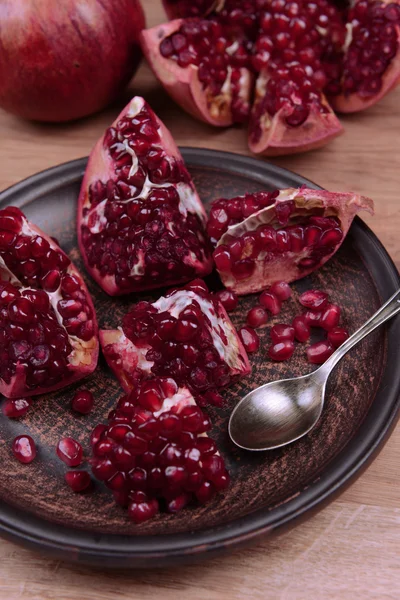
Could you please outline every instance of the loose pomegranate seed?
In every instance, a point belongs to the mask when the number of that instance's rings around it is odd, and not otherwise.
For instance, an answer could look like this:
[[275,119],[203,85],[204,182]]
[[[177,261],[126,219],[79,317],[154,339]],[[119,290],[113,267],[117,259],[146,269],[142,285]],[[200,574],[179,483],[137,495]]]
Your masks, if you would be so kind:
[[12,448],[15,458],[21,462],[26,464],[32,462],[36,456],[37,452],[35,442],[30,436],[26,435],[20,435],[14,439]]
[[285,340],[294,341],[295,334],[295,330],[292,326],[284,324],[277,324],[271,328],[270,333],[271,339],[274,344]]
[[270,289],[271,293],[272,293],[282,302],[290,298],[292,293],[289,284],[283,281],[280,281],[273,284],[272,285]]
[[311,334],[309,325],[305,320],[304,316],[298,316],[293,319],[292,325],[294,330],[295,339],[300,342],[303,343],[309,340]]
[[232,290],[225,289],[215,293],[216,297],[221,303],[227,312],[230,312],[235,310],[238,304],[238,296]]
[[57,454],[62,461],[70,467],[74,467],[80,465],[82,461],[83,453],[81,445],[77,441],[70,437],[65,437],[60,440],[57,445],[56,450]]
[[268,351],[268,355],[272,360],[277,361],[284,361],[289,359],[293,354],[295,347],[293,341],[287,340],[283,340],[271,346]]
[[129,516],[134,523],[139,524],[144,522],[155,516],[158,512],[159,508],[157,500],[153,499],[152,500],[143,502],[133,502],[129,505],[128,510]]
[[313,364],[321,364],[325,362],[332,354],[335,350],[328,340],[315,343],[307,348],[307,357],[309,362]]
[[311,310],[317,311],[321,311],[327,306],[328,300],[328,294],[322,291],[318,290],[308,290],[302,294],[299,298],[299,302],[305,307]]
[[242,327],[239,331],[239,336],[247,352],[252,353],[258,351],[260,344],[260,340],[256,332],[250,327]]
[[279,300],[276,295],[269,291],[264,291],[260,296],[259,300],[261,305],[271,312],[272,315],[276,315],[280,313],[281,307]]
[[88,489],[91,484],[91,478],[89,474],[85,471],[68,471],[65,475],[65,481],[74,492],[81,492]]
[[28,411],[32,403],[31,399],[27,398],[21,398],[19,399],[5,399],[3,403],[2,409],[3,413],[6,417],[13,418],[19,418],[25,415]]
[[334,328],[338,326],[340,320],[341,312],[340,306],[333,304],[327,306],[325,310],[322,314],[320,320],[320,326],[327,331],[329,331]]
[[77,412],[85,415],[90,413],[92,409],[94,404],[94,400],[93,396],[91,392],[87,390],[78,390],[75,394],[72,400],[72,409]]
[[247,324],[253,328],[257,328],[262,326],[267,323],[268,319],[268,314],[265,309],[261,306],[255,306],[248,312],[247,317]]
[[307,310],[303,315],[304,322],[310,327],[321,327],[321,322],[322,314],[323,313],[310,310]]
[[348,331],[343,328],[337,327],[335,327],[328,332],[328,337],[327,335],[328,340],[332,345],[334,348],[338,348],[340,346],[348,339],[349,335]]

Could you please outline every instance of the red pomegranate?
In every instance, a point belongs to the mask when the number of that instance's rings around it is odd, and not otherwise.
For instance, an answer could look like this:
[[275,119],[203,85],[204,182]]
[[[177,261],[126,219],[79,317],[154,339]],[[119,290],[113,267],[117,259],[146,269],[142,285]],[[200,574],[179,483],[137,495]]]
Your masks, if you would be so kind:
[[[400,81],[400,1],[360,0],[344,8],[342,3],[331,0],[225,0],[218,2],[207,0],[165,0],[166,11],[170,17],[179,19],[143,32],[142,47],[154,72],[171,96],[186,110],[198,118],[215,125],[224,126],[249,119],[249,144],[251,150],[257,154],[276,155],[305,151],[324,145],[344,130],[332,109],[343,112],[353,112],[371,106]],[[253,86],[254,102],[249,118],[249,101]]]
[[101,109],[117,97],[137,69],[141,56],[139,33],[145,26],[144,14],[139,0],[115,0],[111,3],[105,3],[100,0],[71,0],[67,2],[52,2],[48,0],[4,0],[0,5],[0,106],[8,111],[25,118],[43,121],[66,121],[83,117]]
[[[101,330],[100,337],[103,353],[109,365],[115,373],[125,391],[135,388],[139,381],[152,375],[175,378],[179,385],[187,385],[201,404],[220,403],[219,394],[215,394],[216,390],[229,384],[233,378],[246,375],[251,371],[246,352],[223,306],[214,296],[210,294],[203,281],[194,281],[183,288],[172,292],[153,303],[141,301],[123,319],[122,328],[114,330]],[[159,410],[157,404],[153,410]]]
[[0,393],[10,398],[20,398],[59,389],[92,373],[96,367],[98,355],[97,321],[91,298],[81,275],[55,241],[26,219],[23,213],[16,207],[9,207],[0,211],[0,386]]
[[77,229],[80,249],[89,273],[108,294],[114,296],[186,282],[197,276],[204,276],[212,271],[212,258],[205,230],[206,214],[172,136],[143,99],[136,96],[126,107],[98,142],[91,153],[79,196]]
[[215,201],[212,206],[208,226],[208,230],[212,240],[217,243],[214,253],[214,260],[222,281],[226,287],[233,290],[238,294],[246,294],[261,291],[279,279],[289,282],[302,278],[323,265],[338,249],[342,243],[357,212],[363,209],[373,214],[373,203],[370,199],[350,193],[335,193],[310,189],[304,187],[297,189],[291,188],[279,191],[259,193],[229,200],[224,199]]
[[177,512],[193,501],[204,504],[229,485],[229,476],[215,443],[205,434],[210,428],[210,421],[196,405],[193,397],[187,388],[181,387],[171,378],[152,378],[134,388],[129,395],[121,398],[115,410],[110,414],[107,426],[101,425],[96,428],[92,437],[93,456],[91,462],[94,476],[112,490],[117,503],[128,508],[130,518],[138,524],[149,519],[159,512],[161,500],[168,512]]

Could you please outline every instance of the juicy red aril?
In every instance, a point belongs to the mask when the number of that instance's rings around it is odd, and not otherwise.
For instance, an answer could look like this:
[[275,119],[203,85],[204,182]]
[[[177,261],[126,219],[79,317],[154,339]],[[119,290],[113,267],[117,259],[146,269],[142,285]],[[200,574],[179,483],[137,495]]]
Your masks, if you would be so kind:
[[2,409],[3,413],[6,417],[13,418],[19,418],[25,415],[28,411],[32,403],[32,401],[28,398],[21,398],[19,399],[5,399],[3,402]]
[[332,354],[334,350],[333,346],[331,345],[329,341],[322,341],[316,343],[312,345],[307,348],[307,357],[309,362],[313,364],[321,364],[325,362]]
[[280,281],[275,283],[271,285],[270,292],[273,294],[282,302],[290,298],[291,294],[291,290],[290,285],[283,281]]
[[267,323],[268,319],[268,314],[265,309],[261,306],[255,306],[248,312],[247,317],[247,323],[250,327],[254,328],[258,328]]
[[321,327],[321,321],[322,313],[310,310],[307,310],[303,315],[304,322],[310,327]]
[[145,502],[133,502],[129,504],[128,511],[129,516],[134,523],[139,524],[146,521],[155,516],[158,512],[159,508],[157,500],[153,499]]
[[320,321],[320,327],[328,331],[336,327],[339,323],[340,319],[341,311],[340,307],[334,304],[332,304],[327,306],[321,316]]
[[36,446],[34,440],[30,436],[26,435],[20,435],[15,438],[13,442],[12,449],[13,453],[15,457],[19,462],[27,464],[33,461],[36,456]]
[[334,348],[338,348],[340,346],[348,339],[349,335],[348,331],[346,329],[339,327],[334,327],[334,328],[328,331],[328,335],[327,338]]
[[272,360],[277,361],[284,361],[289,359],[293,354],[295,348],[293,341],[287,340],[283,340],[274,344],[270,347],[268,351],[268,355]]
[[270,331],[271,341],[272,339],[273,344],[280,342],[285,340],[294,341],[295,334],[295,330],[293,326],[288,325],[284,324],[277,324],[272,327]]
[[309,340],[311,333],[310,329],[310,325],[305,320],[304,316],[296,316],[292,322],[292,326],[294,330],[295,339],[300,342],[304,343]]
[[72,404],[71,405],[73,410],[79,413],[84,414],[89,414],[93,408],[94,402],[93,394],[87,390],[78,390],[75,394],[72,400]]
[[65,437],[60,440],[57,445],[56,450],[58,457],[66,464],[70,467],[74,467],[80,465],[82,461],[83,455],[82,447],[77,441],[70,437]]
[[260,344],[260,340],[256,332],[250,327],[242,327],[239,331],[239,336],[241,340],[246,351],[250,353],[257,352],[259,348]]
[[91,478],[89,474],[85,471],[68,471],[65,475],[65,481],[74,492],[78,493],[86,490],[90,487],[91,483]]
[[264,291],[260,296],[259,301],[261,305],[271,312],[272,315],[276,315],[280,313],[281,309],[281,305],[276,295],[269,291]]
[[309,309],[317,311],[321,311],[327,306],[328,300],[328,294],[322,291],[313,289],[314,290],[309,290],[300,295],[299,300],[300,304]]
[[233,311],[237,308],[238,302],[238,296],[232,290],[225,289],[216,293],[215,295],[217,299],[223,306],[227,312]]

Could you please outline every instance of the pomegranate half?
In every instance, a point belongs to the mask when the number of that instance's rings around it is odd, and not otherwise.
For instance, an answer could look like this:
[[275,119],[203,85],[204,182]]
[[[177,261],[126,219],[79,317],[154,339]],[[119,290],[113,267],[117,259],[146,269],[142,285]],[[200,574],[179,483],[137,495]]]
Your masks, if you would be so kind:
[[137,69],[141,58],[139,33],[145,26],[144,14],[139,0],[115,0],[111,3],[105,3],[100,0],[70,0],[66,2],[52,2],[48,0],[3,0],[0,4],[0,106],[9,112],[28,119],[56,122],[77,119],[102,109],[118,96]]
[[302,278],[323,265],[333,256],[343,242],[355,215],[362,209],[373,214],[373,202],[368,198],[351,193],[338,193],[302,188],[296,189],[292,188],[273,192],[263,192],[229,200],[218,200],[213,203],[208,228],[212,240],[217,242],[214,257],[217,269],[225,286],[239,294],[247,294],[263,290],[276,281],[284,279],[287,283]]
[[135,388],[140,381],[152,376],[173,377],[179,385],[187,385],[200,403],[205,404],[222,402],[216,390],[226,386],[236,377],[246,375],[251,371],[246,352],[223,306],[214,296],[209,293],[203,281],[195,280],[182,289],[171,292],[153,303],[141,301],[123,319],[122,328],[100,331],[100,340],[105,358],[126,392]]
[[0,393],[9,398],[19,398],[56,390],[82,378],[96,370],[98,355],[98,331],[95,310],[89,293],[81,275],[55,241],[26,219],[23,213],[16,207],[9,207],[0,211]]
[[212,258],[205,230],[206,214],[178,149],[171,135],[142,97],[135,97],[125,108],[97,143],[91,153],[80,191],[77,222],[79,245],[88,271],[105,292],[114,296],[185,282],[197,276],[207,275],[212,269]]

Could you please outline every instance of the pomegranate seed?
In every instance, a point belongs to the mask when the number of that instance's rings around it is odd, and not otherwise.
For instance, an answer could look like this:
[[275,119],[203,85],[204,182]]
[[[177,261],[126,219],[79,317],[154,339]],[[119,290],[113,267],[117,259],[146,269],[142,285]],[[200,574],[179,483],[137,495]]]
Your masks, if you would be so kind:
[[273,326],[270,331],[271,339],[274,344],[285,340],[294,341],[295,334],[295,330],[292,326],[284,324],[278,324]]
[[327,341],[323,341],[315,343],[307,348],[307,357],[309,362],[313,364],[321,364],[325,362],[332,354],[334,350],[333,346]]
[[238,296],[232,290],[225,289],[216,293],[215,295],[218,300],[223,306],[228,313],[235,310],[238,304]]
[[145,502],[133,502],[129,505],[128,510],[129,516],[134,523],[139,524],[144,522],[155,516],[158,512],[159,508],[157,500],[153,499]]
[[308,290],[302,294],[299,298],[299,302],[305,307],[311,310],[317,311],[321,311],[327,306],[328,300],[328,294],[322,291],[318,290]]
[[268,314],[263,307],[258,305],[254,307],[248,312],[247,317],[247,323],[250,327],[254,328],[258,328],[267,323],[268,319]]
[[324,329],[328,331],[338,326],[340,319],[341,311],[340,307],[334,304],[332,304],[327,306],[325,310],[322,314],[320,320],[320,326]]
[[34,440],[30,436],[26,435],[20,435],[15,438],[13,442],[12,450],[15,457],[19,462],[27,464],[33,461],[36,456],[36,446]]
[[328,332],[328,337],[327,335],[328,340],[332,345],[334,348],[338,348],[340,346],[348,339],[349,335],[348,331],[343,328],[337,327],[335,327]]
[[81,445],[77,441],[70,437],[65,437],[60,440],[57,445],[56,450],[57,454],[62,461],[70,467],[74,467],[80,465],[82,461],[83,453]]
[[72,400],[72,404],[71,405],[73,410],[79,413],[84,414],[89,414],[92,409],[94,404],[94,400],[93,396],[91,392],[87,390],[78,390],[75,394]]
[[294,331],[295,339],[300,342],[304,343],[309,340],[311,334],[309,325],[305,320],[304,316],[296,316],[293,320],[292,324]]
[[283,281],[279,281],[271,285],[270,292],[273,294],[282,302],[290,298],[292,293],[289,284]]
[[19,418],[25,415],[28,411],[32,403],[31,398],[22,398],[18,399],[6,399],[3,403],[2,409],[3,413],[6,417],[13,418]]
[[312,327],[321,327],[321,323],[322,313],[313,311],[311,310],[307,310],[303,315],[304,322],[305,322],[307,326]]
[[287,340],[283,340],[271,346],[268,351],[268,355],[272,360],[277,361],[284,361],[289,359],[293,354],[295,348],[293,341]]
[[89,474],[85,471],[68,471],[65,475],[65,481],[74,492],[81,492],[88,489],[91,484],[91,478]]
[[281,310],[281,306],[279,301],[276,295],[269,291],[264,291],[260,296],[259,300],[261,305],[265,308],[270,311],[272,315],[278,315]]
[[250,327],[242,327],[239,331],[239,336],[241,340],[246,351],[250,353],[257,352],[259,348],[260,344],[260,340],[256,332]]

